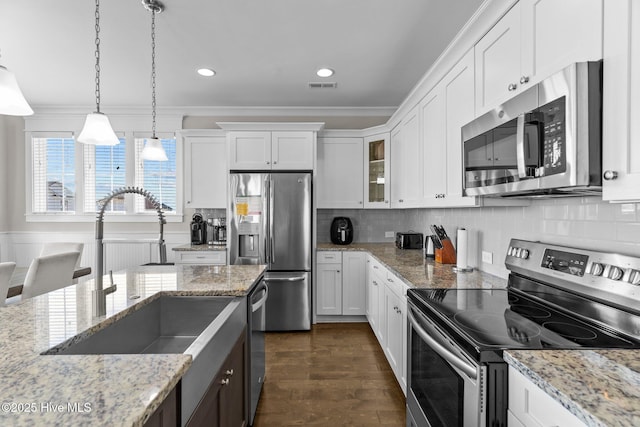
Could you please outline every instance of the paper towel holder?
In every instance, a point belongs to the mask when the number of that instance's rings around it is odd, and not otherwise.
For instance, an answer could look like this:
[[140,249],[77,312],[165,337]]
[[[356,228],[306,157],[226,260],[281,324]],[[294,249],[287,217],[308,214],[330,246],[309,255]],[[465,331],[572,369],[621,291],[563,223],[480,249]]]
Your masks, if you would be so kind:
[[[466,245],[467,237],[467,232],[465,228],[460,228],[457,232],[457,238],[456,251],[457,253],[460,249],[465,256],[463,257],[459,256],[462,254],[458,254],[458,257],[456,265],[452,267],[452,270],[457,273],[466,273],[473,272],[475,268],[468,266],[464,267],[460,265],[461,262],[466,264],[466,254],[468,250]],[[463,239],[461,243],[460,239]]]

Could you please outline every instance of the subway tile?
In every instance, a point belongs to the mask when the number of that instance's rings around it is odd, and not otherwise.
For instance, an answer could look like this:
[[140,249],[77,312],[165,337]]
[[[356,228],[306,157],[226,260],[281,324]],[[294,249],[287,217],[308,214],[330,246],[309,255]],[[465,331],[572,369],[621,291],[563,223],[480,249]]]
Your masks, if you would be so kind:
[[609,222],[603,221],[601,222],[589,222],[584,231],[584,237],[590,239],[611,240],[615,240],[615,234],[616,230],[614,222]]
[[566,220],[569,216],[568,212],[569,210],[567,205],[549,205],[543,207],[543,215],[544,219],[555,220]]
[[636,203],[623,203],[619,204],[613,205],[615,216],[615,220],[618,222],[634,222],[637,220],[636,213]]
[[640,223],[621,223],[616,224],[616,229],[615,234],[616,240],[620,242],[632,242],[640,244]]

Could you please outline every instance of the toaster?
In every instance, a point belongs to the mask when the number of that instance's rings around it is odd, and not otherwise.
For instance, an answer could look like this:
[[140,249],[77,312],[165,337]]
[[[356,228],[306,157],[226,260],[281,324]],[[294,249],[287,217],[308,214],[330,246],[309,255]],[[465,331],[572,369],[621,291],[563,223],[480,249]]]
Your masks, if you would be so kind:
[[423,249],[423,244],[424,238],[422,233],[397,232],[396,235],[396,247],[400,249]]

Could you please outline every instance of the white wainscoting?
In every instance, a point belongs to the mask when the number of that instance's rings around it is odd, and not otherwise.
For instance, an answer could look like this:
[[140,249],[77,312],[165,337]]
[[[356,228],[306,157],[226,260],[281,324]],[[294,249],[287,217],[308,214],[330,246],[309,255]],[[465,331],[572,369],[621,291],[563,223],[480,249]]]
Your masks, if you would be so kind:
[[[13,261],[19,266],[29,266],[32,260],[39,255],[43,242],[81,242],[85,244],[81,259],[81,266],[89,266],[95,271],[95,235],[93,231],[84,233],[30,232],[0,233],[0,262]],[[105,273],[111,270],[116,271],[126,268],[159,261],[158,244],[145,241],[157,238],[158,233],[111,233],[104,244],[104,252],[105,258],[104,269]],[[174,232],[176,233],[165,233],[165,242],[167,249],[167,262],[174,262],[174,247],[189,243],[189,236],[184,233]],[[115,242],[116,238],[123,240]]]

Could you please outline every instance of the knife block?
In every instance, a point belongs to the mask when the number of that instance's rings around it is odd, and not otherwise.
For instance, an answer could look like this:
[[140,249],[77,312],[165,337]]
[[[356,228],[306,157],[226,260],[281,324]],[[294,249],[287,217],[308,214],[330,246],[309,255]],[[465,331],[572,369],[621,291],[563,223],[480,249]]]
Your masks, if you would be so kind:
[[439,249],[435,249],[435,262],[443,264],[456,264],[456,252],[450,240],[446,239],[442,241],[443,247]]

